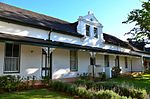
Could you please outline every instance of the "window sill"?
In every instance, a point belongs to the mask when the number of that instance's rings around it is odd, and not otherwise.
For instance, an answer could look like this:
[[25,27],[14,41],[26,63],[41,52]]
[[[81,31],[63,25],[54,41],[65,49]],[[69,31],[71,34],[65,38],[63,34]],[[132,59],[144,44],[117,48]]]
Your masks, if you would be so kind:
[[21,73],[18,71],[5,71],[2,73],[6,74],[17,73]]
[[78,70],[70,70],[70,72],[78,72]]

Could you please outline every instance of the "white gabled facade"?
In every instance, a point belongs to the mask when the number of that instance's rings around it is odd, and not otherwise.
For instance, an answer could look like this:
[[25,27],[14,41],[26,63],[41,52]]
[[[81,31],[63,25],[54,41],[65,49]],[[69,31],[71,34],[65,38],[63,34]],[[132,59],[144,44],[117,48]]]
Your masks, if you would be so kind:
[[[71,60],[71,54],[70,50],[72,50],[73,49],[58,47],[60,46],[50,48],[51,57],[48,57],[48,51],[43,52],[48,48],[46,47],[33,45],[31,44],[21,43],[13,41],[10,42],[9,40],[4,41],[0,42],[0,75],[18,75],[26,77],[29,76],[36,76],[37,79],[41,79],[42,76],[45,76],[46,72],[45,70],[50,63],[48,63],[48,59],[51,58],[52,73],[52,79],[59,79],[76,77],[78,74],[87,73],[91,73],[92,69],[91,67],[93,61],[94,63],[94,72],[96,76],[99,72],[106,72],[107,77],[111,77],[111,71],[112,67],[116,66],[116,57],[119,56],[119,66],[122,70],[121,72],[142,71],[144,70],[143,64],[143,60],[142,58],[143,56],[150,57],[150,55],[137,52],[131,51],[131,49],[118,46],[110,44],[104,44],[105,40],[103,38],[103,30],[102,32],[103,27],[101,23],[96,19],[93,13],[89,12],[88,15],[84,16],[80,16],[78,19],[78,23],[76,28],[78,33],[83,35],[85,36],[81,38],[74,36],[69,35],[54,31],[47,30],[35,28],[27,26],[19,25],[17,24],[0,21],[0,33],[7,34],[16,35],[24,37],[28,37],[46,40],[49,38],[49,32],[51,32],[50,35],[50,40],[60,42],[78,45],[83,46],[95,47],[100,48],[107,50],[112,50],[126,53],[131,54],[131,53],[139,55],[140,56],[134,56],[118,54],[113,53],[101,52],[96,52],[80,49],[76,50],[77,58],[72,58]],[[19,70],[17,73],[9,72],[5,72],[4,69],[5,65],[6,49],[6,44],[8,43],[18,43],[20,44],[19,65]],[[76,67],[72,67],[77,69],[74,71],[71,70],[71,62],[75,62],[77,63]],[[109,57],[107,63],[108,61],[110,66],[106,67],[106,63],[105,56],[108,55]],[[87,31],[86,29],[86,25],[87,25],[89,26],[89,30],[90,36],[85,35]],[[94,33],[98,33],[96,38]],[[125,57],[127,57],[126,63],[125,61]]]
[[[104,42],[103,38],[103,34],[102,29],[103,27],[98,21],[95,17],[94,14],[93,14],[89,12],[88,15],[82,17],[82,16],[79,17],[78,22],[77,28],[77,32],[85,36],[81,38],[66,35],[59,33],[52,32],[51,36],[51,40],[53,41],[57,41],[69,43],[81,45],[85,46],[89,46],[102,48],[103,46],[103,42]],[[90,36],[86,36],[86,25],[89,25],[90,27]],[[98,38],[95,38],[94,35],[94,27],[98,29]]]

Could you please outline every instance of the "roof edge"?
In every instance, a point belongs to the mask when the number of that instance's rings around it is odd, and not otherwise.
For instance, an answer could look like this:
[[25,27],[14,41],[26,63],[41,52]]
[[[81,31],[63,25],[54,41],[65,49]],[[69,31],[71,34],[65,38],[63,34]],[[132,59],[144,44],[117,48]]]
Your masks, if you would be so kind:
[[26,23],[19,21],[6,18],[0,17],[0,21],[11,23],[19,25],[31,27],[40,29],[49,30],[53,29],[53,31],[58,32],[60,32],[64,34],[77,37],[81,38],[85,36],[84,35],[77,33],[76,34],[71,32],[61,31],[63,30],[57,30],[55,29],[42,26],[29,23]]

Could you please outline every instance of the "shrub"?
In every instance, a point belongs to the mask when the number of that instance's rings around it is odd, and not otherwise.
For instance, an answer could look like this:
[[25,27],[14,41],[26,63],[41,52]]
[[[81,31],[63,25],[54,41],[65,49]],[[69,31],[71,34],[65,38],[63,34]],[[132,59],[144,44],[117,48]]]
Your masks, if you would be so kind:
[[129,91],[130,95],[132,98],[143,99],[147,99],[148,97],[146,90],[140,90],[134,89],[130,89]]
[[95,93],[95,97],[99,99],[127,99],[127,97],[123,96],[123,97],[119,95],[111,90],[101,90]]
[[88,90],[84,87],[78,87],[76,90],[76,95],[77,95],[86,99],[90,99],[94,96],[94,92]]
[[20,76],[16,76],[8,75],[6,76],[1,76],[0,79],[0,88],[3,89],[3,90],[8,92],[13,91],[21,90],[21,89],[25,87],[21,87],[24,85],[22,81],[22,78]]
[[41,81],[43,85],[48,86],[49,85],[50,87],[51,82],[52,82],[50,78],[48,77],[50,76],[46,76],[41,78],[43,79]]
[[99,74],[99,77],[101,81],[105,81],[106,80],[106,76],[105,72],[101,72],[97,74]]
[[72,95],[76,95],[77,91],[77,86],[75,85],[68,84],[66,92],[72,94]]
[[90,89],[97,91],[102,90],[111,90],[117,93],[122,96],[125,96],[135,98],[142,99],[146,99],[147,95],[147,94],[146,90],[142,90],[136,89],[133,87],[133,88],[130,86],[125,85],[121,86],[117,85],[114,83],[109,83],[97,82],[97,83],[90,81],[81,80],[77,80],[77,84],[80,86],[83,85],[81,86],[87,88],[87,90]]
[[70,84],[64,83],[62,83],[62,86],[61,91],[66,92],[69,86],[70,87],[71,87]]
[[149,69],[144,71],[145,74],[150,74],[150,67]]
[[86,88],[84,87],[78,87],[77,90],[77,95],[84,97],[86,96],[87,92]]
[[120,75],[121,69],[119,67],[115,66],[112,68],[112,77],[116,78],[117,77]]
[[[99,99],[99,98],[102,99],[128,99],[124,96],[125,97],[122,97],[118,94],[117,93],[112,91],[113,90],[101,90],[97,92],[94,91],[96,90],[92,90],[93,87],[97,87],[96,85],[91,87],[91,85],[92,84],[93,84],[95,83],[91,81],[87,81],[86,84],[84,80],[85,87],[82,86],[78,87],[76,85],[72,84],[70,84],[58,81],[51,81],[50,85],[53,90],[59,91],[66,92],[73,95],[77,95],[83,98],[90,99],[94,98]],[[101,86],[100,84],[98,85],[102,87],[103,85],[105,89],[106,85],[101,83]],[[89,89],[88,91],[86,86],[88,86],[89,86]],[[111,86],[110,89],[114,87],[112,86]],[[82,79],[82,81],[80,80],[82,83],[83,81]],[[87,84],[90,84],[90,87],[89,85]]]
[[57,81],[53,81],[51,84],[51,86],[53,89],[57,91],[61,91],[63,86],[63,82]]
[[86,80],[80,79],[78,81],[77,79],[74,83],[79,87],[80,86],[85,86]]
[[94,82],[89,80],[90,81],[85,81],[85,85],[87,90],[92,88],[94,86]]
[[74,83],[79,87],[86,87],[86,89],[91,89],[94,85],[96,83],[90,80],[85,80],[79,79],[78,81],[77,79]]
[[129,87],[125,86],[120,86],[113,83],[96,83],[94,87],[96,87],[93,89],[99,90],[103,89],[104,90],[112,90],[122,96],[125,96],[134,98],[143,99],[147,99],[147,95],[148,97],[146,90],[143,90],[132,88],[128,86]]

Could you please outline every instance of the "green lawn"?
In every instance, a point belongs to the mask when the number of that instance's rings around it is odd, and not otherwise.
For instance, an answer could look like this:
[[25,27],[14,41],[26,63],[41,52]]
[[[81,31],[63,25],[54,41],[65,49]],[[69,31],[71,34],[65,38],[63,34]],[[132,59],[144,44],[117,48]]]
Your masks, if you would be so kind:
[[71,99],[71,97],[67,96],[64,95],[58,92],[53,92],[46,89],[34,89],[36,90],[31,90],[20,92],[16,92],[10,93],[0,94],[0,99],[44,99],[42,98],[47,99]]
[[107,82],[112,83],[117,83],[119,85],[127,86],[131,86],[132,88],[132,86],[136,88],[145,89],[149,92],[147,93],[150,93],[150,74],[145,74],[140,77],[128,78],[130,77],[121,77],[109,79]]

